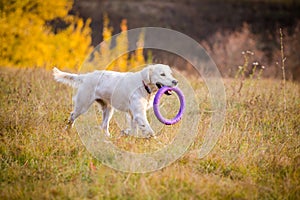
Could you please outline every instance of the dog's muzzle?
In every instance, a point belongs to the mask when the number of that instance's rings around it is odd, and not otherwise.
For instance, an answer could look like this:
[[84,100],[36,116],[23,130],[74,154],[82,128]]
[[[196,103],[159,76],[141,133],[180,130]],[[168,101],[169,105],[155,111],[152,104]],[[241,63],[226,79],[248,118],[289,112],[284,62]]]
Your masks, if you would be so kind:
[[[164,84],[157,82],[156,85],[158,89],[163,88],[161,87],[166,86]],[[179,83],[178,82],[177,80],[173,80],[172,82],[172,86],[168,86],[171,87],[175,86]],[[172,91],[170,90],[169,90],[164,93],[164,94],[168,95],[172,95]]]

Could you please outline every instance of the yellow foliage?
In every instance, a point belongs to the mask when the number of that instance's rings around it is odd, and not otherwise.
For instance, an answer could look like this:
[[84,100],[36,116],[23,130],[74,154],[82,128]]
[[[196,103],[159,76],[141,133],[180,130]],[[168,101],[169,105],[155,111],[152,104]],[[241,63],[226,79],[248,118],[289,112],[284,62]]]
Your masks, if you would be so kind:
[[144,34],[145,36],[144,32],[141,32],[137,43],[137,48],[134,53],[134,58],[136,59],[132,59],[131,64],[132,68],[141,66],[145,64],[145,61],[143,53],[144,41]]
[[130,55],[128,50],[129,44],[128,45],[127,24],[127,20],[123,19],[120,25],[121,32],[116,38],[115,45],[112,49],[111,44],[111,38],[113,29],[109,25],[109,19],[107,15],[108,14],[104,14],[103,19],[103,30],[102,35],[104,41],[94,50],[90,59],[85,64],[84,68],[89,71],[93,69],[101,69],[120,71],[130,71],[136,67],[141,66],[145,64],[145,60],[143,55],[144,37],[144,32],[141,33],[137,43],[137,49]]
[[[87,62],[85,62],[84,69],[86,71],[91,71],[97,69],[102,69],[120,71],[129,71],[137,67],[145,65],[145,59],[143,54],[144,38],[145,35],[144,32],[141,32],[137,44],[137,49],[130,55],[128,50],[129,44],[128,45],[127,24],[127,20],[123,19],[120,26],[122,32],[116,37],[116,43],[113,49],[111,46],[111,39],[113,28],[109,26],[109,19],[107,15],[108,14],[104,14],[103,19],[103,30],[102,35],[104,41],[98,46],[94,50],[91,56]],[[150,56],[148,61],[148,62],[152,62],[152,56]]]
[[102,34],[104,42],[105,41],[107,41],[111,38],[112,34],[113,28],[109,26],[109,19],[107,14],[105,13],[103,17],[103,34]]
[[[114,53],[117,58],[113,64],[115,69],[117,69],[120,71],[127,71],[127,64],[129,56],[128,55],[128,44],[127,27],[127,20],[125,19],[123,19],[120,26],[121,28],[121,32],[116,39],[116,46],[114,49]],[[127,53],[123,54],[121,53],[126,52],[127,52]]]
[[[73,0],[48,1],[38,0],[15,0],[13,1],[1,1],[0,6],[0,66],[37,67],[51,68],[54,66],[64,69],[80,70],[82,61],[91,53],[91,31],[90,26],[91,20],[89,19],[85,22],[79,17],[68,15],[68,11],[72,8]],[[99,47],[94,50],[92,54],[92,59],[85,63],[85,70],[99,69],[104,67],[109,70],[126,71],[145,64],[145,60],[143,54],[143,49],[144,33],[141,33],[140,37],[137,43],[137,48],[130,57],[128,50],[127,20],[123,19],[120,25],[121,32],[116,39],[116,44],[114,48],[111,47],[111,40],[113,29],[109,24],[109,19],[106,13],[103,17],[103,30],[102,35],[104,40]],[[58,30],[50,24],[57,19],[66,26]]]
[[105,13],[103,17],[103,42],[101,43],[100,50],[102,56],[102,60],[99,62],[104,64],[101,65],[103,66],[107,66],[108,64],[107,70],[113,70],[113,65],[109,65],[111,54],[110,48],[111,42],[111,40],[113,29],[110,25],[109,27],[109,19],[107,14]]
[[[77,17],[68,15],[68,12],[71,7],[73,2],[69,0],[52,1],[34,0],[16,0],[14,1],[2,1],[3,7],[1,7],[0,30],[1,45],[0,48],[0,65],[24,67],[40,67],[51,68],[55,65],[61,68],[77,69],[80,64],[86,56],[91,50],[91,29],[89,28],[90,20],[84,21]],[[55,32],[49,24],[50,20],[58,19],[59,17],[67,26],[63,29]]]

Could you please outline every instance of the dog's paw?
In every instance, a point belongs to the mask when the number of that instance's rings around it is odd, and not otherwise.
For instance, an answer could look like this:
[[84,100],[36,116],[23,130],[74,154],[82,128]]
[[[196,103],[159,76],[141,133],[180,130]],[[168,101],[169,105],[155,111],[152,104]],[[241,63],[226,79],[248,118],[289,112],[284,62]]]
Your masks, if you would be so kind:
[[132,133],[131,129],[126,129],[121,131],[121,135],[125,135],[128,136],[132,134]]
[[110,133],[111,132],[105,132],[105,136],[108,138],[111,138],[112,137]]
[[153,132],[146,131],[142,133],[142,138],[144,138],[148,139],[152,137],[156,137],[155,136],[154,132]]
[[70,131],[71,129],[72,127],[73,129],[73,124],[67,123],[67,124],[64,129],[66,131]]

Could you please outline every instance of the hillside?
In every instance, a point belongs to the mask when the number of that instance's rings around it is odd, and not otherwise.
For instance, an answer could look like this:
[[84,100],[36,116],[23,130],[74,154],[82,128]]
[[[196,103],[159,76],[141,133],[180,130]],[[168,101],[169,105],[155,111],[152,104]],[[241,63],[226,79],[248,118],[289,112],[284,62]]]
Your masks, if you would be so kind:
[[205,40],[218,31],[232,31],[239,30],[245,22],[251,25],[251,30],[255,33],[259,34],[263,37],[269,34],[274,34],[279,26],[288,28],[291,32],[299,19],[300,21],[300,2],[290,0],[290,4],[286,1],[267,3],[267,1],[226,1],[212,0],[188,0],[178,1],[170,0],[166,1],[152,0],[145,0],[141,1],[131,0],[127,1],[117,0],[112,1],[100,0],[75,0],[72,12],[77,13],[84,18],[92,18],[93,38],[93,44],[96,45],[102,40],[101,36],[103,13],[108,13],[112,25],[115,33],[120,32],[119,22],[124,18],[128,19],[128,24],[129,28],[149,26],[154,26],[170,28],[186,34],[198,41]]
[[[287,78],[291,80],[300,80],[300,59],[297,55],[300,49],[300,1],[269,1],[265,0],[255,1],[239,1],[231,0],[225,1],[215,0],[211,1],[207,0],[193,0],[173,1],[175,0],[162,1],[156,0],[152,1],[148,0],[138,1],[133,0],[125,1],[117,0],[113,1],[99,0],[76,0],[71,13],[76,14],[86,19],[91,17],[92,37],[92,45],[97,45],[102,39],[103,14],[107,13],[110,20],[110,24],[113,28],[113,34],[120,33],[120,23],[123,18],[127,19],[129,29],[138,27],[153,26],[168,28],[179,31],[191,37],[203,45],[213,58],[224,77],[233,77],[239,65],[243,64],[243,59],[242,52],[249,50],[255,53],[255,56],[251,58],[250,62],[258,62],[267,67],[263,75],[265,77],[274,77],[281,78],[281,68],[277,63],[281,60],[280,55],[280,39],[279,29],[282,28],[284,32],[283,40],[285,48]],[[158,62],[166,62],[173,65],[175,59],[162,54],[154,52],[154,56],[158,58]],[[186,68],[186,64],[180,64],[182,68]],[[181,63],[176,57],[176,63]]]

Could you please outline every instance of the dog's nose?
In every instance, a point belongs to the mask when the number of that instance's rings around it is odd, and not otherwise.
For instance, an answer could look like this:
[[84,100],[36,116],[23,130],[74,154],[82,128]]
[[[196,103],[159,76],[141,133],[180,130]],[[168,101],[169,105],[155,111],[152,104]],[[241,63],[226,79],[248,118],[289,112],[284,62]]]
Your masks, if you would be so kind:
[[176,86],[178,83],[178,81],[177,80],[173,80],[172,83],[172,84]]

